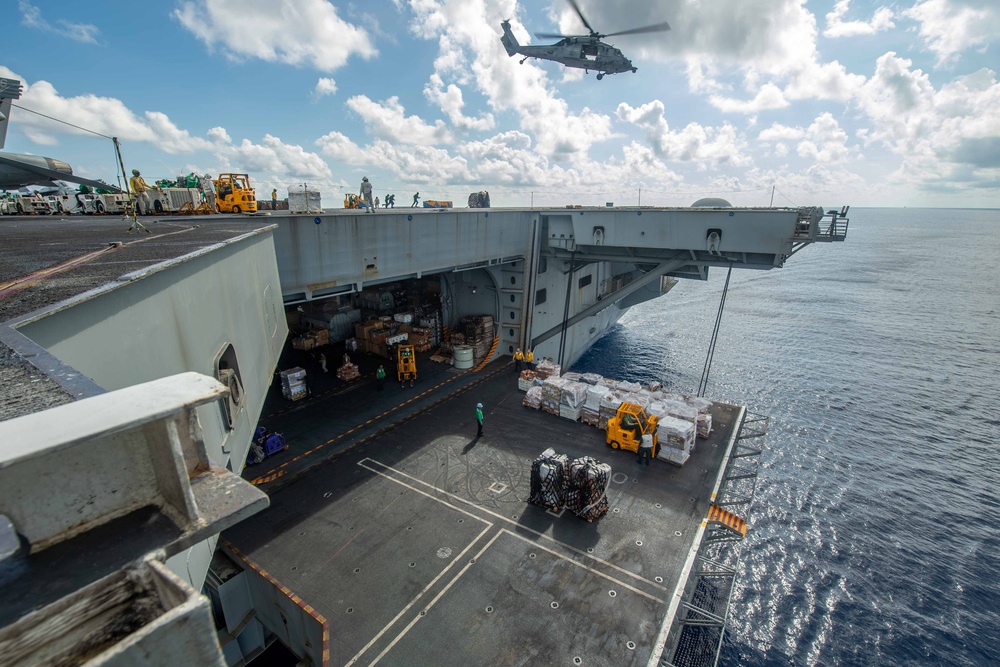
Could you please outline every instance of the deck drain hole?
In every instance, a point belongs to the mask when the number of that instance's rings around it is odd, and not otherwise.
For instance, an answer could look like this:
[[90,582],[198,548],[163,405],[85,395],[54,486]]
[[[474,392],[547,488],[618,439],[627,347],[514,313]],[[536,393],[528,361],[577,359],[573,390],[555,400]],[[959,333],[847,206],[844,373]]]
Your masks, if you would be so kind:
[[412,562],[408,564],[410,568],[414,568],[416,563]]
[[325,498],[329,498],[332,496],[332,492],[327,492],[322,496]]
[[559,603],[556,601],[552,601],[550,604],[551,608],[556,609],[559,607]]
[[680,531],[674,531],[675,536],[679,537],[682,536],[682,532]]
[[352,498],[352,502],[357,502],[358,500],[358,498],[354,497],[356,498]]
[[493,607],[491,606],[487,606],[485,610],[488,613],[492,613],[493,611]]
[[573,660],[574,664],[578,665],[582,664],[582,659],[579,657],[574,657]]
[[360,568],[355,568],[354,571],[354,573],[359,573],[361,571]]
[[425,616],[426,614],[426,610],[421,610],[419,614],[421,616]]
[[612,481],[617,484],[623,484],[628,478],[626,474],[621,472],[612,474]]
[[518,515],[514,514],[515,515],[511,515],[511,518],[516,520],[517,518],[518,520]]
[[634,642],[632,641],[628,641],[626,645],[629,650],[634,650],[636,646]]
[[508,485],[504,483],[500,482],[495,482],[489,486],[489,490],[495,493],[501,493],[506,490]]
[[292,568],[291,566],[291,571],[295,571],[297,570],[297,566],[293,566]]
[[657,508],[662,508],[662,504],[658,503],[656,503],[655,506]]
[[437,552],[437,557],[442,558],[440,559],[445,559],[449,558],[452,553],[451,549],[447,547],[443,547],[439,549],[438,548]]
[[408,531],[412,531],[412,526],[407,526],[406,530]]
[[458,523],[461,524],[465,523],[464,522],[464,519],[458,519]]
[[354,526],[350,526],[349,529],[349,531],[353,531],[354,530]]
[[613,598],[617,596],[617,592],[616,591],[612,589],[613,590],[609,590],[609,596]]
[[620,513],[620,509],[618,508],[614,508],[613,511],[614,514]]
[[631,482],[635,484],[638,483],[638,479],[637,478],[633,478]]
[[536,554],[534,553],[529,553],[529,559],[534,559],[536,558]]
[[691,497],[689,499],[691,502],[695,502],[697,498]]
[[300,536],[304,536],[305,534],[305,532],[299,532],[298,535]]
[[662,583],[663,582],[663,578],[661,576],[657,576],[653,579],[658,583]]
[[703,469],[700,471],[704,474],[708,472],[707,469]]
[[636,545],[641,547],[643,544],[644,543],[640,540],[635,541]]
[[352,607],[351,608],[347,608],[347,613],[350,614],[354,611]]
[[588,548],[587,551],[589,553],[593,553],[594,551],[594,549],[592,548]]
[[475,564],[476,562],[476,560],[477,559],[473,558],[469,560],[470,564]]

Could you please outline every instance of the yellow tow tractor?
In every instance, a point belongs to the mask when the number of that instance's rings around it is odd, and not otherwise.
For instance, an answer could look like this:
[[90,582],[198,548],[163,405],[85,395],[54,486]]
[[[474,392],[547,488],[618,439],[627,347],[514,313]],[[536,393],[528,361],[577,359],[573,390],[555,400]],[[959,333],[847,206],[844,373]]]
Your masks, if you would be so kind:
[[608,420],[606,435],[606,443],[614,449],[622,449],[637,453],[640,445],[642,435],[652,435],[653,441],[653,454],[655,458],[658,445],[657,429],[658,417],[654,416],[647,416],[642,407],[636,404],[625,402],[619,407],[616,416]]
[[250,185],[248,174],[222,173],[218,179],[213,180],[217,198],[217,208],[220,213],[257,213],[257,203],[254,190]]
[[402,387],[407,379],[412,387],[417,377],[416,359],[413,345],[399,345],[397,349],[397,369],[398,379]]

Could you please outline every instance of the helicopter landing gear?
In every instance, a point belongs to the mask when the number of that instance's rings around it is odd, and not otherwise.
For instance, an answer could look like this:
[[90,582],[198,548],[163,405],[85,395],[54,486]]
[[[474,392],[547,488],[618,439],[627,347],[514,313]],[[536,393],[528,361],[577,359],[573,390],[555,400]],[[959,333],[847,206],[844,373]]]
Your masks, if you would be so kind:
[[634,68],[632,68],[632,73],[636,73],[637,72],[637,68],[632,67]]
[[598,73],[596,77],[598,79],[596,80],[600,80],[603,79],[604,75],[604,73]]

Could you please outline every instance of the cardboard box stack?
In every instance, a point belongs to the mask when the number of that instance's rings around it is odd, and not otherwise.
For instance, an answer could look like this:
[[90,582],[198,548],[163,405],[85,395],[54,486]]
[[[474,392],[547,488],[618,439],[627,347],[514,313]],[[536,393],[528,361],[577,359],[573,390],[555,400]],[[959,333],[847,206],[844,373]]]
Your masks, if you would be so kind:
[[336,374],[338,378],[344,381],[350,381],[360,377],[360,373],[357,365],[349,362],[344,364],[336,370]]
[[520,391],[528,391],[531,387],[536,386],[536,375],[534,371],[527,369],[521,371],[518,380],[518,387]]
[[306,397],[308,392],[305,381],[306,375],[306,371],[299,367],[294,367],[280,372],[280,374],[283,396],[287,399],[295,401]]
[[323,328],[317,328],[304,333],[297,337],[293,338],[292,343],[294,349],[303,350],[311,350],[317,347],[328,344],[329,340],[329,333],[327,329]]
[[559,415],[564,418],[576,421],[580,419],[581,410],[587,399],[587,391],[589,387],[586,383],[569,380],[566,380],[561,392],[560,399]]
[[542,390],[543,398],[541,408],[551,414],[558,415],[561,398],[562,388],[567,381],[560,377],[554,376],[546,379],[542,385]]
[[[483,360],[491,349],[495,338],[493,319],[491,315],[474,315],[461,318],[457,332],[464,336],[464,344],[473,346],[473,356],[476,363]],[[455,341],[454,333],[452,339],[452,344],[462,344]]]

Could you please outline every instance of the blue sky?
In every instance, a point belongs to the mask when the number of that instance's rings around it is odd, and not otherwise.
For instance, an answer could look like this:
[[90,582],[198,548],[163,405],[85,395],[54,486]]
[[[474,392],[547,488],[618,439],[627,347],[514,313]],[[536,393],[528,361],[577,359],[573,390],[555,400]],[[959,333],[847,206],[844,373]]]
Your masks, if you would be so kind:
[[610,38],[639,70],[603,78],[548,62],[508,57],[500,42],[500,22],[508,18],[521,43],[543,44],[533,32],[585,32],[566,0],[528,4],[509,0],[374,0],[365,4],[319,0],[200,0],[147,3],[78,3],[19,0],[8,11],[0,76],[20,78],[27,89],[12,114],[5,150],[63,158],[81,175],[114,180],[115,164],[111,141],[37,116],[30,109],[122,140],[127,169],[139,168],[149,180],[189,173],[249,172],[260,195],[305,182],[319,189],[328,208],[369,177],[377,194],[465,201],[470,191],[489,189],[494,205],[632,204],[685,206],[706,195],[745,205],[775,204],[1000,207],[1000,5],[993,0],[905,0],[901,2],[766,0],[578,1],[592,26],[606,33],[668,20],[671,32]]

